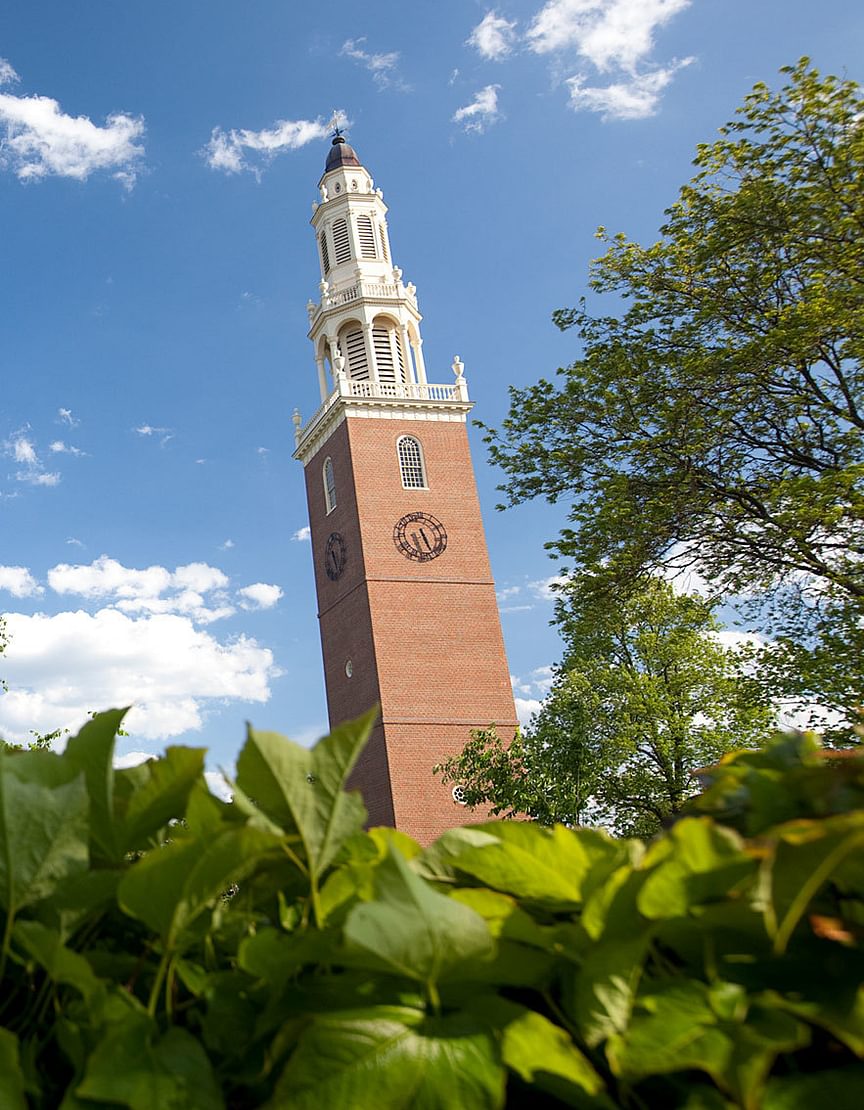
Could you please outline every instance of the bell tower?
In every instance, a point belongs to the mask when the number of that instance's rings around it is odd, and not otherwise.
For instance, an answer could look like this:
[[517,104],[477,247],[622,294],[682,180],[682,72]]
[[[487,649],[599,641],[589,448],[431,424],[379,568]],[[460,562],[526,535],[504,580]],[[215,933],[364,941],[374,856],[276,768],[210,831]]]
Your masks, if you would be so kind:
[[416,288],[392,262],[383,194],[337,129],[311,216],[321,273],[320,300],[306,305],[322,403],[305,425],[295,411],[295,457],[304,464],[329,716],[332,727],[380,703],[381,719],[354,774],[353,784],[362,790],[371,825],[395,825],[425,844],[466,818],[458,796],[431,773],[434,764],[462,750],[471,730],[495,723],[505,734],[516,727],[515,709],[468,444],[466,418],[472,407],[460,358],[453,359],[454,379],[444,384],[429,383],[424,362]]

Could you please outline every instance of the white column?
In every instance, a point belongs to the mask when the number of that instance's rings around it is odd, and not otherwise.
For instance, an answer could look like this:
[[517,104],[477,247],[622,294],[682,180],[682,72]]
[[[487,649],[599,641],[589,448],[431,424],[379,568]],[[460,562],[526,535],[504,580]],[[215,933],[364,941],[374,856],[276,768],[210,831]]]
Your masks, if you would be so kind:
[[426,369],[422,351],[423,340],[419,336],[414,348],[418,374],[420,385],[427,385]]
[[328,394],[328,386],[323,356],[315,359],[318,373],[318,379],[322,402],[326,401]]
[[402,353],[405,372],[405,381],[410,384],[415,384],[416,380],[413,370],[411,349],[407,325],[403,323],[400,326],[400,333]]

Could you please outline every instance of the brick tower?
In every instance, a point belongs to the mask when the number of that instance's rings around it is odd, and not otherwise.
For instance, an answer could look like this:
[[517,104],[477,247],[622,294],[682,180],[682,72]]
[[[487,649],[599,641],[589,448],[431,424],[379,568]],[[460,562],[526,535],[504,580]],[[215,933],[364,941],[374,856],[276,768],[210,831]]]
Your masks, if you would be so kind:
[[458,794],[432,775],[432,765],[463,748],[471,729],[496,724],[505,736],[516,726],[516,715],[467,439],[466,418],[472,407],[460,358],[453,360],[454,382],[431,385],[424,365],[416,291],[391,260],[383,194],[338,130],[328,156],[312,218],[321,270],[320,302],[307,305],[322,404],[305,426],[295,411],[296,458],[304,463],[330,727],[380,704],[382,716],[352,780],[362,790],[371,825],[393,825],[425,843],[466,819]]

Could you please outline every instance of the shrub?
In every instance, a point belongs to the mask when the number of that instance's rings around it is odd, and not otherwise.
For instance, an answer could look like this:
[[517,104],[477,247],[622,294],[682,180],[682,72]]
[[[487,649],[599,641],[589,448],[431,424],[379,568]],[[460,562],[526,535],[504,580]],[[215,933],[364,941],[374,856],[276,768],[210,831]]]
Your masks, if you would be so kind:
[[363,832],[364,806],[343,785],[369,733],[372,717],[343,726],[308,752],[274,734],[250,731],[239,757],[233,803],[218,801],[205,787],[203,749],[175,748],[139,768],[113,770],[113,746],[123,713],[111,710],[88,723],[59,756],[43,750],[0,755],[0,918],[3,922],[0,1016],[0,1107],[211,1110],[218,1108],[477,1108],[569,1105],[588,1108],[795,1108],[856,1106],[864,1085],[864,967],[860,942],[864,919],[864,763],[859,757],[828,764],[808,736],[786,736],[764,751],[726,757],[688,813],[652,842],[613,839],[600,831],[506,821],[451,830],[426,850],[391,828]]

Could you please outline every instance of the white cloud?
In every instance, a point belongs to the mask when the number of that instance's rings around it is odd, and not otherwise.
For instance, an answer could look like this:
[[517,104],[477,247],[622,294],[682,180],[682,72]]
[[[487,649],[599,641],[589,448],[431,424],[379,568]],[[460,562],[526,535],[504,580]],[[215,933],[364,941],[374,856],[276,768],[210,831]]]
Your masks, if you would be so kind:
[[152,426],[145,423],[134,428],[135,433],[144,438],[158,437],[160,442],[160,446],[165,446],[171,439],[175,438],[173,430],[169,428]]
[[19,76],[10,63],[5,58],[0,58],[0,86],[17,83],[20,79]]
[[223,801],[230,802],[233,796],[231,789],[223,774],[217,771],[205,771],[204,776],[210,792]]
[[379,53],[371,53],[362,48],[366,42],[365,36],[355,40],[346,40],[343,44],[340,51],[341,56],[348,57],[362,64],[372,75],[373,80],[380,89],[394,88],[400,91],[410,91],[410,86],[405,83],[398,74],[397,67],[400,56],[399,52]]
[[514,697],[515,705],[518,719],[523,728],[527,727],[534,716],[539,712],[542,707],[542,702],[536,699]]
[[146,762],[154,758],[154,754],[143,751],[133,750],[122,754],[116,754],[113,759],[113,765],[115,769],[124,769],[134,767]]
[[601,113],[604,120],[631,120],[647,118],[657,113],[661,93],[679,70],[693,61],[691,57],[645,74],[637,75],[621,82],[602,87],[585,86],[585,76],[576,76],[567,80],[570,91],[570,107],[577,111],[583,109]]
[[[319,117],[315,120],[279,120],[271,128],[255,131],[244,129],[232,129],[227,132],[220,127],[213,128],[210,140],[202,153],[211,169],[232,173],[248,171],[260,176],[261,171],[275,156],[286,151],[300,148],[310,142],[323,139],[328,136],[333,125],[347,126],[347,118],[344,112],[338,110],[331,121],[326,122]],[[248,160],[250,154],[257,157],[252,161]]]
[[235,543],[232,539],[228,538],[220,545],[220,550],[229,550],[235,547]]
[[497,15],[494,10],[490,10],[479,24],[474,27],[466,43],[472,46],[485,58],[492,60],[501,60],[511,54],[516,37],[515,31],[516,21],[511,22]]
[[19,566],[0,566],[0,590],[4,590],[16,597],[27,597],[36,596],[44,592],[43,587],[40,586],[27,568]]
[[304,526],[293,533],[291,540],[298,542],[305,542],[311,540],[311,530],[310,526]]
[[562,575],[556,575],[540,580],[530,581],[529,586],[535,596],[542,600],[549,601],[553,601],[557,599],[559,595],[558,587],[564,584],[567,580],[566,576]]
[[65,424],[70,427],[75,427],[81,422],[74,417],[70,409],[62,407],[58,409],[58,422]]
[[452,117],[452,122],[463,124],[464,130],[470,132],[481,133],[489,126],[499,120],[500,116],[498,108],[498,91],[501,85],[488,85],[478,92],[471,103],[458,109]]
[[51,487],[55,486],[61,481],[61,475],[57,472],[31,471],[29,470],[16,473],[16,479],[33,485]]
[[201,726],[207,707],[230,700],[265,702],[270,697],[269,681],[276,673],[271,652],[245,636],[222,645],[208,633],[195,628],[189,617],[168,614],[134,618],[115,609],[103,609],[93,614],[80,611],[63,612],[53,616],[9,614],[7,620],[11,643],[4,657],[4,674],[11,688],[0,700],[0,734],[15,739],[26,738],[31,727],[43,732],[60,727],[78,728],[92,709],[134,704],[126,722],[131,733],[147,739],[164,739]]
[[47,572],[49,588],[61,595],[75,595],[83,598],[105,602],[126,613],[179,614],[205,625],[232,615],[235,610],[228,602],[224,591],[230,581],[221,570],[202,563],[194,563],[176,568],[173,573],[163,566],[155,565],[142,569],[129,568],[103,554],[89,565],[58,564]]
[[[45,96],[17,96],[3,92],[0,96],[0,168],[9,168],[23,181],[34,181],[53,175],[84,181],[94,172],[108,170],[128,189],[134,184],[136,168],[145,151],[137,142],[144,134],[144,119],[121,113],[110,114],[102,127],[86,116],[75,117],[65,114],[56,100]],[[9,64],[4,61],[0,67],[0,85],[17,77]]]
[[39,458],[34,444],[23,430],[15,433],[3,443],[3,452],[22,467],[15,475],[16,480],[39,486],[56,486],[60,480],[60,474],[55,472],[46,472]]
[[261,583],[255,583],[236,591],[245,600],[241,602],[242,607],[248,609],[269,609],[275,606],[283,594],[282,589],[276,585]]
[[535,17],[526,35],[529,46],[536,53],[548,53],[573,48],[602,72],[618,66],[632,73],[639,62],[650,54],[654,44],[654,31],[690,5],[691,0],[549,0]]
[[85,546],[83,542],[79,539],[75,537],[69,537],[65,542],[69,545],[71,545],[83,548]]
[[7,453],[11,454],[15,461],[27,465],[38,465],[38,459],[33,443],[21,433],[16,433],[11,440],[7,441],[6,447]]
[[55,440],[49,446],[49,450],[53,453],[63,453],[75,456],[81,456],[85,453],[75,446],[67,445],[63,440]]

